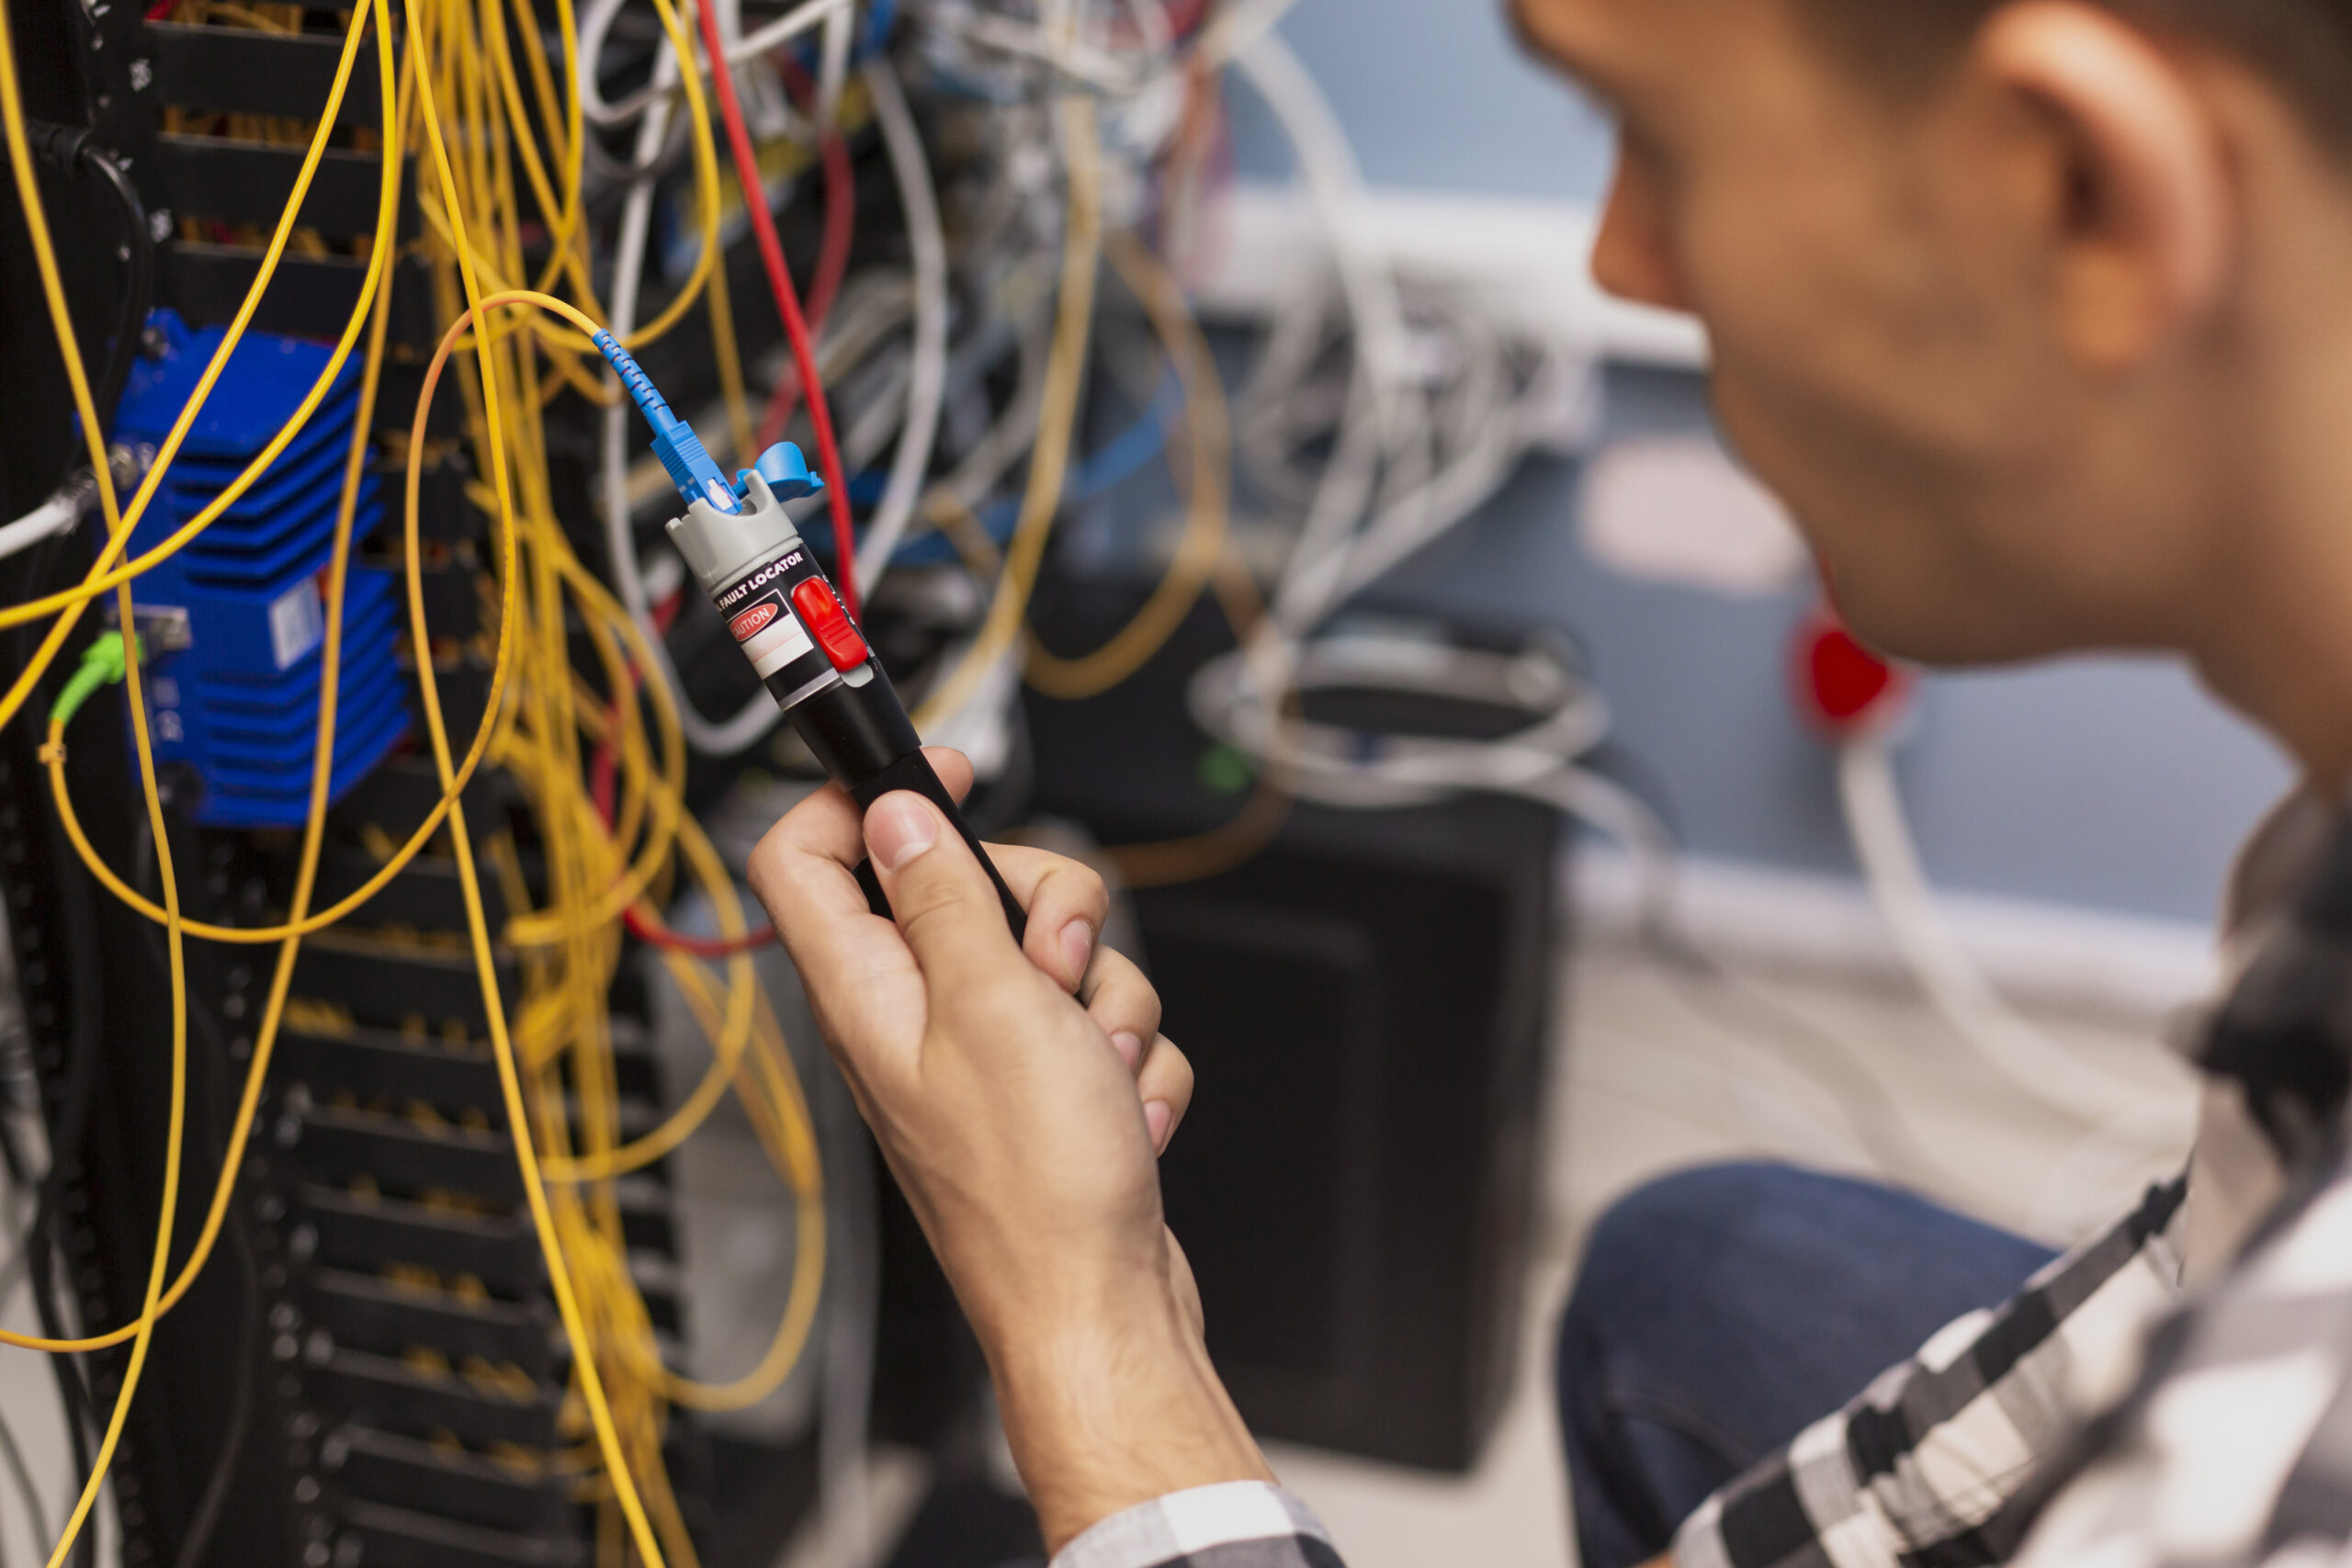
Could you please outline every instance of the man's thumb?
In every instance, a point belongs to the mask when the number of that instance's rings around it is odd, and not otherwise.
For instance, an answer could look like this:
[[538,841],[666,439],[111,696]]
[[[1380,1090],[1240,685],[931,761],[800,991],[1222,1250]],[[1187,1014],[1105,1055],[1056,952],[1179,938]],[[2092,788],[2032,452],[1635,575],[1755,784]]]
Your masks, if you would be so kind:
[[980,979],[1019,958],[994,886],[967,845],[935,807],[917,794],[900,791],[882,796],[865,813],[865,830],[870,858],[901,931],[933,988]]

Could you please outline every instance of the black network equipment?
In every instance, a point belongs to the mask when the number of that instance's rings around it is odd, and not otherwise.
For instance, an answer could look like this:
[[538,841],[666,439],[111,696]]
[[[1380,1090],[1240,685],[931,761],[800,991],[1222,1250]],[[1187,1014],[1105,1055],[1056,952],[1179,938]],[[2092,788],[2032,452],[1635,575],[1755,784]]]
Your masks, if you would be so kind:
[[[1536,1188],[1561,833],[1555,812],[1526,801],[1471,795],[1433,807],[1372,813],[1300,806],[1264,853],[1210,880],[1136,894],[1146,962],[1166,1004],[1165,1030],[1198,1068],[1197,1098],[1162,1168],[1169,1218],[1200,1279],[1213,1357],[1245,1416],[1259,1433],[1444,1471],[1473,1465],[1510,1387]],[[1108,845],[1174,839],[1231,819],[1241,801],[1184,707],[1190,673],[1233,639],[1206,606],[1147,671],[1110,695],[1072,705],[1031,696],[1041,812],[1078,818]],[[1310,716],[1374,731],[1493,735],[1514,726],[1509,715],[1337,692],[1309,703]],[[1139,602],[1123,589],[1063,585],[1042,635],[1057,649],[1099,646]]]

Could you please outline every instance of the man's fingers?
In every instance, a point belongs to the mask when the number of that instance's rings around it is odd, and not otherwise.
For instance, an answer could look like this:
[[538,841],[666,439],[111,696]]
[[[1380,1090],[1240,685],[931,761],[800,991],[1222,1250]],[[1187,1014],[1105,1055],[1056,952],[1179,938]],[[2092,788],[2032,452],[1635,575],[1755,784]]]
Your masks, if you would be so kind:
[[1159,1032],[1162,1007],[1157,991],[1131,961],[1107,948],[1096,956],[1086,998],[1088,1014],[1116,1046],[1131,1074],[1140,1071],[1148,1049]]
[[782,842],[772,850],[766,845],[751,867],[751,882],[801,976],[830,1040],[856,1054],[910,1047],[919,1039],[926,1010],[924,981],[899,932],[890,923],[875,918],[851,872],[833,859]]
[[854,811],[846,798],[828,792],[810,797],[776,825],[754,850],[746,870],[752,888],[770,915],[784,943],[814,984],[830,977],[832,960],[849,933],[874,919],[847,863],[837,852],[832,818],[841,810]]
[[1186,1055],[1162,1034],[1155,1039],[1146,1054],[1136,1081],[1156,1154],[1164,1156],[1189,1107],[1194,1091],[1194,1072]]
[[898,791],[876,801],[866,814],[865,831],[870,856],[908,946],[911,949],[933,997],[961,997],[970,989],[1003,980],[1013,968],[1028,970],[1012,939],[1000,898],[974,853],[937,808],[917,794]]
[[967,757],[959,750],[951,748],[933,746],[924,748],[925,756],[951,796],[960,804],[968,795],[974,784],[974,770]]
[[[840,790],[828,787],[804,801],[774,828],[754,851],[748,867],[749,879],[808,986],[812,1003],[823,998],[828,1034],[850,1046],[868,1052],[912,1044],[922,1024],[923,979],[898,931],[873,916],[850,868],[865,856],[859,811]],[[969,786],[970,770],[957,753],[933,750],[930,758],[952,790]]]
[[1109,909],[1109,893],[1100,874],[1080,862],[1026,846],[990,846],[990,858],[1028,916],[1028,934],[1023,947],[1035,964],[1075,995],[1084,981]]
[[[863,830],[863,812],[838,784],[828,784],[797,806],[775,825],[754,851],[751,863],[754,886],[758,884],[761,862],[787,845],[837,861],[843,867],[854,867],[867,855]],[[925,748],[925,756],[952,796],[960,801],[968,794],[974,779],[970,762],[961,752],[944,747]]]

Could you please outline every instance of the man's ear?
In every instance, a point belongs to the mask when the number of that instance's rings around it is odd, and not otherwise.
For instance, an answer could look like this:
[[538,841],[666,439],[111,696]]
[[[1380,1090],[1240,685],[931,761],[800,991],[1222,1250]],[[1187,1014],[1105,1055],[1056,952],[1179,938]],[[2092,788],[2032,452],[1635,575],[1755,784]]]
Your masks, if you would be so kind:
[[2188,74],[2144,32],[2104,8],[2077,0],[2015,0],[1990,16],[1975,39],[1972,63],[1995,88],[2021,99],[2047,130],[2049,177],[2042,186],[2058,332],[2085,363],[2111,369],[2126,367],[2154,352],[2215,301],[2233,263],[2232,207],[2225,168],[2207,109]]

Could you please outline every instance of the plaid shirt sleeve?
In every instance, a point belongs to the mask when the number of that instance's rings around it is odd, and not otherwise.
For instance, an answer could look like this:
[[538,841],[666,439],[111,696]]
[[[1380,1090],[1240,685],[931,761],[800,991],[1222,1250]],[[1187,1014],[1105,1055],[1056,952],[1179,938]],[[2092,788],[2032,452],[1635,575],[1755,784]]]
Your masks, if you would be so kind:
[[1300,1500],[1278,1487],[1259,1483],[1236,1483],[1181,1492],[1125,1511],[1092,1527],[1056,1554],[1050,1568],[1345,1568],[1323,1527]]
[[2139,1383],[2114,1412],[2093,1424],[2079,1450],[2084,1461],[2054,1492],[2018,1559],[2018,1568],[2098,1563],[2100,1568],[2310,1568],[2344,1562],[2352,1539],[2352,1173],[2341,1168],[2313,1200],[2215,1290],[2152,1335]]
[[2006,1307],[1964,1317],[1938,1335],[1911,1360],[1885,1373],[1851,1405],[1803,1432],[1792,1445],[1711,1499],[1682,1527],[1673,1548],[1678,1568],[1984,1568],[2011,1557],[2030,1518],[2021,1498],[2040,1468],[2060,1457],[2075,1430],[2082,1386],[2127,1380],[2141,1334],[2177,1299],[2179,1266],[2176,1229],[2186,1191],[2186,1179],[2152,1190],[2138,1211],[2115,1230],[2046,1268]]

